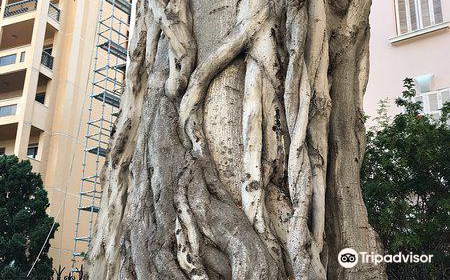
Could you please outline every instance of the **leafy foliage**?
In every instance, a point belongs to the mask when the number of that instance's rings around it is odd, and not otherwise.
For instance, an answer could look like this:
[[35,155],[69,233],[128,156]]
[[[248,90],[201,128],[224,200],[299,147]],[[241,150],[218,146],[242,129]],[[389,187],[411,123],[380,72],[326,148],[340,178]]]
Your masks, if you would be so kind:
[[[8,280],[11,279],[25,279],[28,272],[36,258],[52,226],[54,219],[46,214],[46,210],[49,205],[47,194],[43,187],[43,183],[40,175],[32,172],[32,168],[29,161],[19,161],[16,156],[1,155],[0,158],[0,279]],[[40,280],[49,279],[52,275],[52,259],[48,257],[47,253],[50,245],[47,244],[28,279]],[[58,225],[56,224],[50,237],[53,238]]]
[[448,103],[442,110],[442,118],[437,120],[421,113],[422,103],[411,101],[415,94],[413,79],[405,79],[404,83],[405,87],[401,98],[396,100],[397,105],[403,107],[404,112],[395,116],[391,122],[387,117],[386,108],[379,110],[378,128],[369,130],[367,134],[367,147],[361,175],[364,198],[368,209],[369,219],[371,224],[379,234],[384,244],[387,253],[394,254],[399,252],[408,253],[434,255],[431,264],[388,264],[388,274],[390,279],[447,279],[449,264],[449,243],[450,207],[449,184],[450,134],[448,126],[449,116],[449,108]]

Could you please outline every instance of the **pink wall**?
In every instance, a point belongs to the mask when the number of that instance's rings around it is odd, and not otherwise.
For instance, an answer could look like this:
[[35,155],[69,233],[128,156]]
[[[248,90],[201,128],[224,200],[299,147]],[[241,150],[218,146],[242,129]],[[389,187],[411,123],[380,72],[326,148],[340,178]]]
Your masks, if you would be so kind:
[[[393,44],[389,43],[389,39],[396,36],[396,25],[394,0],[373,0],[372,12],[370,17],[371,29],[371,62],[369,82],[364,101],[365,113],[370,116],[376,116],[377,102],[381,99],[388,97],[392,104],[402,91],[402,80],[406,77],[414,77],[427,74],[434,74],[431,86],[431,91],[440,89],[450,87],[450,29],[448,28]],[[450,21],[450,0],[442,0],[442,5],[444,22]],[[399,109],[392,105],[390,109],[391,114],[399,113]]]

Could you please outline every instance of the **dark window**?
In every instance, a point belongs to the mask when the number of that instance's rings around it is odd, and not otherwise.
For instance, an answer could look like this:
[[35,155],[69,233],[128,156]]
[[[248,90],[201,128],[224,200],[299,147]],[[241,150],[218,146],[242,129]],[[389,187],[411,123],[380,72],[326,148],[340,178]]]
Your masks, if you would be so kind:
[[20,62],[24,62],[25,60],[25,51],[23,51],[22,53],[21,51],[20,58]]
[[27,153],[27,157],[31,158],[36,159],[38,151],[38,144],[31,144],[28,146]]
[[35,98],[35,102],[36,101],[42,104],[45,104],[45,93],[37,93]]
[[6,148],[5,147],[1,147],[0,150],[0,156],[5,154]]

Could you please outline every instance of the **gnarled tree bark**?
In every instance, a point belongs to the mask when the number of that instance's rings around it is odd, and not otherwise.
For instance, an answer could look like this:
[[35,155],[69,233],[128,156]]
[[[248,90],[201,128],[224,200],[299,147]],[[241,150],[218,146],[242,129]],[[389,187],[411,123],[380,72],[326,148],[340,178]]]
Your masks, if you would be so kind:
[[138,0],[134,35],[129,45],[130,63],[126,76],[126,85],[109,155],[103,173],[103,196],[92,249],[89,255],[90,279],[289,279],[386,279],[383,266],[359,265],[352,269],[340,268],[337,259],[338,252],[346,247],[369,252],[380,251],[376,237],[368,222],[359,184],[359,170],[364,148],[362,100],[368,76],[369,0],[228,0],[218,1],[196,0]]

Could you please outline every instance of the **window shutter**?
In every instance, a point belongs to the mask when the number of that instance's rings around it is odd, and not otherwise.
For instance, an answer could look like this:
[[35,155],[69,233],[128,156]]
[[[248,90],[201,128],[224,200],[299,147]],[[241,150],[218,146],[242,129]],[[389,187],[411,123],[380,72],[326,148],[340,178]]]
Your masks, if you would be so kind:
[[398,13],[399,19],[398,17],[399,25],[399,29],[400,27],[399,33],[402,34],[406,33],[408,32],[407,17],[406,4],[406,0],[398,0]]
[[442,8],[441,4],[441,0],[433,0],[434,12],[435,24],[442,23],[443,21]]
[[445,103],[450,102],[450,90],[443,90],[441,93],[442,105],[445,105]]
[[428,95],[429,107],[430,112],[434,111],[438,111],[439,110],[438,101],[438,97],[437,93],[432,93]]
[[432,25],[430,14],[429,0],[420,0],[421,15],[422,23],[422,28]]
[[409,0],[409,11],[411,26],[411,30],[409,31],[413,31],[418,29],[418,23],[416,9],[415,0]]

